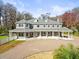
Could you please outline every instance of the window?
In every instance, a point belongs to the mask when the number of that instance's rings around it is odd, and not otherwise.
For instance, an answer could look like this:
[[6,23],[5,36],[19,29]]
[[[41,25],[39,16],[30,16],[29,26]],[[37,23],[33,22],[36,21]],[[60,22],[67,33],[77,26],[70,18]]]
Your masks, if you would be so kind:
[[41,32],[42,37],[43,36],[46,36],[46,32]]
[[50,27],[50,25],[47,26]]
[[28,24],[26,24],[26,27],[28,27]]
[[54,27],[54,25],[51,26]]
[[23,24],[19,24],[19,27],[23,27]]
[[52,36],[52,32],[48,32],[48,36]]
[[24,34],[23,33],[19,33],[19,36],[24,36]]
[[59,25],[56,26],[59,27]]
[[45,25],[44,26],[45,28]]
[[39,27],[39,25],[36,26]]

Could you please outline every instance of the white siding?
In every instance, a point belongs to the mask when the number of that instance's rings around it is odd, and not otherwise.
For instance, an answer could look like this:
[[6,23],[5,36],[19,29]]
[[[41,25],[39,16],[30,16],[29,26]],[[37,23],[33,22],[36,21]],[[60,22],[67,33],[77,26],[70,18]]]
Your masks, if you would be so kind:
[[59,27],[60,29],[62,26],[62,24],[60,24]]
[[21,28],[19,29],[23,28],[29,28],[29,24],[28,27],[26,27],[26,23],[25,25],[24,23],[22,27],[19,27],[19,24],[16,24],[16,28]]
[[[60,24],[54,24],[50,25],[39,25],[39,27],[36,26],[38,25],[33,25],[33,29],[40,29],[51,28],[61,28],[63,26]],[[44,26],[45,26],[45,27],[44,28]]]

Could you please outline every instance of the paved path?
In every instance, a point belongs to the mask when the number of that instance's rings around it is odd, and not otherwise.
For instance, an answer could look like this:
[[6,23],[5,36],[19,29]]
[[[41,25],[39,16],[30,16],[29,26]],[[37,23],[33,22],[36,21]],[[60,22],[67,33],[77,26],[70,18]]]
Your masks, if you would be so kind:
[[4,53],[0,55],[0,59],[22,59],[26,56],[28,56],[34,53],[41,52],[39,51],[44,51],[53,50],[60,46],[62,44],[72,43],[77,46],[78,44],[79,46],[79,40],[69,40],[71,41],[63,40],[31,40],[29,41],[27,43],[27,41],[19,45],[18,45],[15,47]]

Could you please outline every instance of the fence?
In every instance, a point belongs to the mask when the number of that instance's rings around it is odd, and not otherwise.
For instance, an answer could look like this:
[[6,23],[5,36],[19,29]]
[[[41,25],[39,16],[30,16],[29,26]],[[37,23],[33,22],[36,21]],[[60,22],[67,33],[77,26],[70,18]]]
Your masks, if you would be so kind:
[[8,38],[0,40],[0,45],[1,45],[10,41],[16,39],[16,37],[9,38],[8,36]]

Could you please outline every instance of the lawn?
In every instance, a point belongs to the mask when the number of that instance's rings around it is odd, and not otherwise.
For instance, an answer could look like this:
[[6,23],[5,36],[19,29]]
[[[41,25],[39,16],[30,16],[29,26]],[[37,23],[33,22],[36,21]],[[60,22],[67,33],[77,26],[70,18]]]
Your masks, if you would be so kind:
[[6,52],[8,50],[14,47],[19,44],[24,42],[25,41],[17,40],[13,40],[9,42],[0,46],[0,53]]
[[0,36],[0,40],[8,38],[8,36]]

